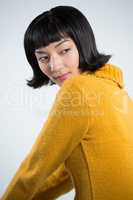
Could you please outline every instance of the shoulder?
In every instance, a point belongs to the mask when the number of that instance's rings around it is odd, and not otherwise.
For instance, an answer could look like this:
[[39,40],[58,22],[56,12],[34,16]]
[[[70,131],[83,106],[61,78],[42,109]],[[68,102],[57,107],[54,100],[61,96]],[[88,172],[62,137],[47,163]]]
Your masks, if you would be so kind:
[[71,77],[64,81],[63,85],[61,86],[60,91],[65,91],[72,90],[70,91],[78,90],[78,91],[82,89],[82,87],[83,89],[85,85],[89,85],[88,84],[91,80],[91,76],[87,73],[81,73],[81,74],[73,76],[74,77]]
[[66,105],[67,103],[69,106],[72,101],[70,100],[76,101],[76,99],[81,99],[84,93],[85,93],[84,91],[84,87],[86,84],[84,81],[85,77],[82,76],[82,74],[78,74],[80,75],[76,75],[69,78],[65,80],[61,87],[56,95],[56,100],[59,104],[60,101],[60,103],[65,102],[64,104]]

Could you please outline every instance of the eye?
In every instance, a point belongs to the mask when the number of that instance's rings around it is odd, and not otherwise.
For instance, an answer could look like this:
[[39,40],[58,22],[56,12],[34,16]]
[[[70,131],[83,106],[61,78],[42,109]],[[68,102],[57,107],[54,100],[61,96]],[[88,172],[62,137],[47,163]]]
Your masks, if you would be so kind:
[[70,48],[66,49],[65,49],[61,51],[61,54],[63,54],[67,53],[70,49]]
[[48,61],[48,57],[43,56],[45,57],[41,57],[37,60],[39,60],[39,62],[46,63]]

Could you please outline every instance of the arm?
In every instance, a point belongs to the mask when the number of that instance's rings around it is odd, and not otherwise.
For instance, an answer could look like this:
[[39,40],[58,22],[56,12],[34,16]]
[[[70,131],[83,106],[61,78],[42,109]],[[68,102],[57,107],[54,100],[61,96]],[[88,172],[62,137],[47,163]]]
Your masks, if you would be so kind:
[[1,200],[31,200],[42,186],[44,181],[68,158],[75,147],[79,144],[86,133],[90,125],[90,119],[87,114],[83,114],[87,111],[88,107],[83,105],[82,102],[75,104],[75,94],[77,99],[81,98],[81,90],[71,78],[70,80],[66,80],[62,87],[59,91],[50,113],[38,136],[36,141],[32,147],[30,152],[21,164],[3,196]]
[[64,194],[70,191],[74,188],[71,178],[68,172],[65,167],[64,163],[60,165],[55,172],[46,179],[43,184],[39,189],[35,195],[32,200],[44,200],[45,197],[47,200],[51,200],[55,199]]

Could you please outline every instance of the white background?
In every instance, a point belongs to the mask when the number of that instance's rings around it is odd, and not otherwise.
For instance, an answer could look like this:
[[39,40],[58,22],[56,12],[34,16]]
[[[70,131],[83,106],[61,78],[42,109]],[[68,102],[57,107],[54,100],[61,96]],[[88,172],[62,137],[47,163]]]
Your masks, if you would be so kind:
[[[4,0],[0,0],[0,114],[0,161],[0,196],[2,195],[21,162],[25,157],[35,140],[43,123],[45,121],[55,96],[59,88],[58,86],[47,87],[43,87],[40,89],[34,90],[26,85],[26,79],[30,79],[32,76],[31,68],[28,63],[25,56],[23,46],[23,39],[24,33],[31,20],[41,13],[57,5],[69,5],[74,6],[81,10],[87,17],[91,25],[95,35],[97,44],[99,51],[105,53],[114,55],[113,56],[110,62],[118,66],[123,70],[126,88],[128,91],[129,95],[133,97],[133,31],[133,5],[132,0],[114,0],[110,1],[104,0],[99,1],[95,0],[91,1],[87,0],[70,0],[66,1],[60,0],[47,1],[41,0],[36,1],[30,0],[14,0],[10,1]],[[61,200],[70,200],[74,198],[74,189],[73,191],[59,198]]]

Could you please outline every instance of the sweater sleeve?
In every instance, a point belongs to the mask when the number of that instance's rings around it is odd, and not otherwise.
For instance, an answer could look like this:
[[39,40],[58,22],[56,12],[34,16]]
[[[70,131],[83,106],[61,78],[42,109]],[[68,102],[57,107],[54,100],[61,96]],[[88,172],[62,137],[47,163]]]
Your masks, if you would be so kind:
[[49,113],[48,117],[46,121],[43,125],[36,140],[28,154],[21,164],[8,187],[3,196],[1,200],[30,200],[34,197],[38,190],[43,184],[44,181],[68,158],[75,147],[79,144],[86,133],[90,125],[90,121],[87,113],[86,115],[87,108],[82,101],[82,95],[85,96],[81,89],[76,83],[76,79],[71,79],[65,81],[65,82],[57,94],[55,101]]
[[53,200],[68,192],[70,192],[74,187],[73,182],[72,184],[72,180],[70,176],[70,175],[66,169],[64,163],[63,163],[51,174],[53,175],[50,175],[38,190],[35,194],[35,195],[32,200],[44,200],[44,198],[48,200]]

